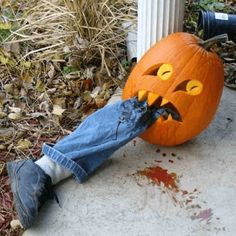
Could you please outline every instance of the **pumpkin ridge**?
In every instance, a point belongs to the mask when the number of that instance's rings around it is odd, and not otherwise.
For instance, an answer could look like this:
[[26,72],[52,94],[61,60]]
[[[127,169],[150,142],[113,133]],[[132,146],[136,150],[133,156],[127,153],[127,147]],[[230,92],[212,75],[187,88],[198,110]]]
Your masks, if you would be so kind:
[[[188,45],[184,45],[183,48],[179,48],[179,51],[175,54],[178,54],[175,56],[178,56],[183,53],[183,50],[188,47],[189,47],[189,45],[193,46],[196,47],[196,44],[193,43],[189,43]],[[169,63],[168,61],[169,59],[167,58],[165,63],[164,61],[153,65],[152,68],[158,67],[159,64],[159,68],[162,64]],[[149,75],[150,72],[147,72],[152,69],[150,68],[149,68],[141,74],[143,75],[141,76],[145,75]],[[173,55],[171,51],[169,51],[169,54],[165,57],[173,58],[171,57],[174,57],[171,55]],[[146,59],[144,58],[145,56],[152,48],[147,51],[142,59],[139,61],[142,62],[140,61]],[[155,46],[154,44],[153,49]]]
[[[181,73],[184,73],[184,69],[188,66],[189,62],[190,64],[191,62],[194,58],[196,55],[197,57],[197,53],[198,53],[200,49],[198,47],[194,53],[194,55],[191,55],[190,60],[188,60],[188,61],[181,70],[180,74],[177,76],[181,78]],[[173,92],[174,90],[177,86],[173,84],[172,83],[172,87],[171,85],[167,90],[167,93]],[[174,76],[174,72],[173,75],[171,76]],[[182,52],[183,54],[183,51]]]

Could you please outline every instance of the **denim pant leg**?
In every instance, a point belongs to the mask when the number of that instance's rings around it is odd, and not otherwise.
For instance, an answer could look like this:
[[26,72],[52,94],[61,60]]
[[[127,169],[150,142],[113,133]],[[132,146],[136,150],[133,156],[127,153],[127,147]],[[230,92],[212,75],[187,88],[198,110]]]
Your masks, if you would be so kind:
[[147,129],[160,115],[160,111],[155,108],[149,108],[145,102],[138,102],[137,98],[133,98],[125,101],[120,101],[114,104],[105,106],[105,107],[97,111],[84,120],[76,130],[53,146],[46,144],[43,145],[43,153],[56,162],[71,171],[79,182],[85,181],[92,172],[99,166],[118,149]]

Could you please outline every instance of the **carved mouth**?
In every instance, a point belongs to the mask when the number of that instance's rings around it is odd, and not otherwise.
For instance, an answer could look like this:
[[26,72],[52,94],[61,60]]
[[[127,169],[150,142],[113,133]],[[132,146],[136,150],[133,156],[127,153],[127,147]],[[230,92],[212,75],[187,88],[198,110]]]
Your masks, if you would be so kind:
[[174,105],[174,104],[169,101],[161,96],[155,93],[146,91],[147,90],[140,90],[138,93],[138,99],[139,101],[143,101],[147,100],[148,107],[149,106],[154,106],[158,108],[163,109],[164,111],[158,120],[159,121],[174,120],[180,122],[182,122],[182,118],[178,110]]

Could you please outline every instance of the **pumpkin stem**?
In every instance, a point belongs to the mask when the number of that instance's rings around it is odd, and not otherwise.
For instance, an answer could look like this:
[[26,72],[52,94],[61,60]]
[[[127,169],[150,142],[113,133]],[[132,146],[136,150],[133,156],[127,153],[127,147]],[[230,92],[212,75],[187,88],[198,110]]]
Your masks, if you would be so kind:
[[228,37],[228,35],[226,34],[220,34],[222,35],[218,35],[214,37],[204,41],[202,40],[200,40],[199,44],[204,48],[207,50],[209,50],[214,44],[222,42],[225,42],[229,40]]

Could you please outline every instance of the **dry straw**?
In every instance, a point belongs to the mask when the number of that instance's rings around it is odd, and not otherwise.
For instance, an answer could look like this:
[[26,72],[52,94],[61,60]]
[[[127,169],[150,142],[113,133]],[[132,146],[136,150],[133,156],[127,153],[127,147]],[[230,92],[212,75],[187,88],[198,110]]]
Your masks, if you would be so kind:
[[133,0],[120,0],[116,1],[108,0],[53,0],[47,0],[35,1],[29,0],[25,2],[26,9],[21,21],[19,18],[21,26],[10,35],[5,41],[5,43],[10,43],[23,42],[27,49],[23,55],[23,59],[37,60],[54,59],[61,60],[66,55],[81,59],[88,63],[95,58],[101,60],[102,65],[106,67],[106,62],[105,57],[109,56],[116,57],[120,48],[124,44],[128,29],[124,29],[122,25],[125,21],[134,21],[135,9]]

